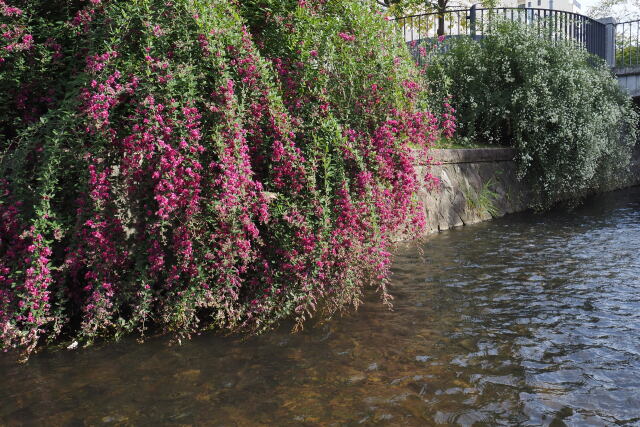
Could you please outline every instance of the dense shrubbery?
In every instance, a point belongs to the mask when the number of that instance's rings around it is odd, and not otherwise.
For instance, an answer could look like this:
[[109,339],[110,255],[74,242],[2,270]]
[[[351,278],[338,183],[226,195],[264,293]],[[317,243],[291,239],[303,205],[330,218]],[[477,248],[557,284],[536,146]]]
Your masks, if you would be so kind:
[[399,231],[413,233],[423,225],[423,210],[412,196],[419,184],[413,147],[426,149],[440,134],[451,134],[452,121],[426,112],[425,91],[402,41],[397,39],[384,19],[359,0],[252,0],[14,1],[9,5],[0,0],[3,38],[0,53],[0,335],[3,348],[19,347],[31,351],[40,343],[62,337],[86,342],[152,326],[184,336],[203,328],[258,331],[289,317],[299,324],[315,311],[327,316],[358,303],[364,285],[375,283],[386,301],[390,238]]
[[492,34],[479,42],[468,39],[451,40],[448,53],[435,56],[427,72],[432,82],[442,93],[453,95],[453,104],[457,111],[459,136],[464,140],[514,146],[518,151],[519,172],[532,186],[537,197],[534,203],[537,208],[547,208],[559,200],[576,200],[591,191],[606,188],[626,172],[636,136],[637,117],[629,97],[620,90],[615,79],[603,63],[569,43],[546,40],[537,33],[537,29],[511,22],[498,22]]

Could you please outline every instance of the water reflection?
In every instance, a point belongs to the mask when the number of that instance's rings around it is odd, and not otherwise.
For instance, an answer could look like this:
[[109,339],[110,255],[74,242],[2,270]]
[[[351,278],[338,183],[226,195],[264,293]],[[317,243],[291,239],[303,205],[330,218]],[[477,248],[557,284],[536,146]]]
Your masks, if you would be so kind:
[[72,352],[45,353],[32,358],[26,366],[18,366],[6,357],[0,359],[0,424],[94,425],[99,424],[134,425],[157,423],[187,425],[342,425],[371,424],[430,425],[434,424],[581,425],[640,424],[640,188],[595,198],[579,211],[542,216],[518,215],[437,235],[425,242],[425,257],[420,257],[415,246],[400,249],[394,268],[394,311],[386,311],[372,294],[358,312],[291,336],[286,328],[251,340],[203,335],[180,347],[171,347],[163,337],[138,346],[133,340]]

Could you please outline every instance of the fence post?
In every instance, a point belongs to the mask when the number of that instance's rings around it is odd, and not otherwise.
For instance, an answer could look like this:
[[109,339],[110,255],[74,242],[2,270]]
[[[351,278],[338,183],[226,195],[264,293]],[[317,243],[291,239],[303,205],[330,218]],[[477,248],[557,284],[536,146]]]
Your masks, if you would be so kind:
[[616,63],[616,48],[615,44],[616,26],[616,19],[612,17],[607,17],[596,20],[604,25],[605,32],[604,39],[604,58],[606,62],[609,67],[615,67]]
[[476,38],[476,26],[477,8],[477,4],[473,4],[469,10],[469,16],[467,17],[469,20],[469,26],[470,34],[471,38],[475,40]]

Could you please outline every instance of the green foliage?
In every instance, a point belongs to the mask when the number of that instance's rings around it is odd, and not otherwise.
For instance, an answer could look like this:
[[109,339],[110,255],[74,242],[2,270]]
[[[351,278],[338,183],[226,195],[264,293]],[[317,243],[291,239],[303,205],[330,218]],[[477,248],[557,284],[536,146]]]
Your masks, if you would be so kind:
[[478,214],[487,213],[493,217],[498,217],[499,211],[494,202],[498,195],[492,188],[495,184],[494,178],[490,178],[489,180],[485,181],[477,191],[467,186],[463,191],[467,206]]
[[538,35],[535,29],[513,22],[498,22],[493,30],[493,34],[479,42],[464,38],[451,40],[447,53],[435,57],[426,72],[436,92],[453,95],[452,102],[457,111],[459,137],[464,140],[516,147],[520,178],[526,178],[535,193],[534,207],[544,209],[561,200],[576,201],[590,192],[609,188],[627,172],[632,148],[635,144],[637,116],[630,99],[619,87],[604,63],[568,42],[553,42]]
[[417,166],[428,165],[427,149],[442,133],[449,134],[454,125],[450,115],[435,116],[427,111],[426,87],[401,38],[374,5],[357,0],[108,0],[14,0],[10,7],[0,0],[0,24],[7,33],[0,44],[0,346],[31,352],[43,343],[63,339],[84,343],[149,329],[176,333],[179,339],[209,327],[226,331],[261,332],[289,318],[298,326],[314,314],[325,318],[358,305],[365,286],[374,286],[388,302],[389,247],[396,234],[415,235],[424,225],[424,207],[413,196],[422,183]]
[[640,62],[640,46],[634,45],[636,44],[626,43],[622,41],[617,41],[616,52],[616,66],[620,67],[629,66],[637,66]]

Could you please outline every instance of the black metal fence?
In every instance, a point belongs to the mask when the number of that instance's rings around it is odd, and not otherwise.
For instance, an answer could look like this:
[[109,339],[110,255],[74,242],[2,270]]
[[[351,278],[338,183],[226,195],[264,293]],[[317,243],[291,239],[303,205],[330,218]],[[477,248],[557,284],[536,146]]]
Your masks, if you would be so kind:
[[423,64],[434,51],[433,47],[438,37],[443,38],[466,36],[479,39],[491,34],[496,22],[500,20],[507,20],[524,23],[535,28],[540,36],[556,41],[563,40],[569,40],[584,48],[591,53],[605,59],[606,51],[605,37],[606,25],[586,16],[570,12],[549,9],[535,8],[510,8],[506,7],[489,9],[474,6],[469,9],[460,9],[448,10],[443,13],[427,13],[398,18],[396,21],[405,40],[419,63]]
[[633,21],[622,22],[616,24],[615,35],[615,62],[617,67],[627,67],[640,65],[640,20],[635,20]]

